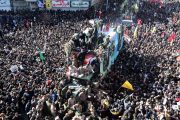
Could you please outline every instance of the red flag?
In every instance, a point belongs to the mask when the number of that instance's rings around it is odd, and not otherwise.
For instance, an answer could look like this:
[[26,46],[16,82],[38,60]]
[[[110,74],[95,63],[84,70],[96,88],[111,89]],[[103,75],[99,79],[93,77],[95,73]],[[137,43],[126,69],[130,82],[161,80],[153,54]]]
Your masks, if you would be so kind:
[[128,30],[127,28],[126,35],[128,35]]
[[27,28],[29,28],[29,24],[27,19]]
[[150,3],[154,1],[155,0],[150,0]]
[[146,31],[146,35],[147,37],[147,33]]
[[106,32],[109,32],[109,26],[106,26]]
[[162,7],[163,7],[163,6],[161,1],[159,5]]
[[176,38],[176,36],[174,32],[168,39],[170,42]]
[[175,95],[175,99],[178,101],[180,101],[180,98],[177,98]]
[[162,37],[164,37],[164,30],[161,36]]
[[49,85],[51,81],[52,80],[48,80],[45,82]]
[[160,3],[160,0],[158,0],[158,3]]
[[99,12],[99,19],[100,21],[101,17],[102,12],[100,10]]
[[142,21],[140,19],[136,20],[138,21],[137,25],[140,25]]
[[176,22],[175,16],[173,19],[174,22]]

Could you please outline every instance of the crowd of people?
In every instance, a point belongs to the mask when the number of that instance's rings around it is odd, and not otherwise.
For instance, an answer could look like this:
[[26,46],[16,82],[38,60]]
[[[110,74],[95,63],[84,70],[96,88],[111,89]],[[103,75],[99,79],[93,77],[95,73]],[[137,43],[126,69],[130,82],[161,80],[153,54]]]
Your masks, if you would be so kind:
[[[135,24],[131,25],[124,25],[124,34],[128,30],[127,35],[132,39],[129,43],[124,39],[124,45],[109,73],[103,79],[99,81],[94,77],[91,78],[92,83],[79,89],[74,97],[72,91],[65,83],[69,80],[65,76],[69,65],[64,50],[64,44],[71,39],[74,33],[81,33],[88,25],[88,19],[93,19],[95,10],[90,8],[86,11],[37,11],[12,11],[8,12],[2,11],[3,19],[0,30],[0,65],[1,63],[0,72],[0,118],[4,120],[21,120],[25,119],[36,120],[82,120],[86,119],[91,120],[121,120],[162,120],[169,119],[180,120],[179,101],[180,96],[179,89],[180,85],[179,81],[180,77],[180,65],[176,59],[179,48],[179,7],[179,3],[173,3],[165,4],[160,8],[158,2],[148,3],[142,0],[137,18],[143,20],[138,29],[137,37],[134,38]],[[108,18],[113,18],[110,14],[103,15],[104,4],[98,9],[102,11],[102,17],[106,24],[114,27],[120,24]],[[134,91],[120,87],[127,80],[133,85]],[[119,9],[119,2],[111,0],[109,10],[114,8]],[[176,35],[176,39],[171,44],[168,40],[173,31]],[[166,21],[175,18],[176,21],[169,23]],[[45,58],[45,60],[41,60],[40,50]],[[152,29],[156,26],[156,30],[152,34]],[[79,66],[73,63],[73,66]],[[94,15],[98,17],[98,13]],[[163,30],[165,34],[162,36]],[[153,13],[156,13],[154,18]],[[162,13],[164,10],[166,14]]]

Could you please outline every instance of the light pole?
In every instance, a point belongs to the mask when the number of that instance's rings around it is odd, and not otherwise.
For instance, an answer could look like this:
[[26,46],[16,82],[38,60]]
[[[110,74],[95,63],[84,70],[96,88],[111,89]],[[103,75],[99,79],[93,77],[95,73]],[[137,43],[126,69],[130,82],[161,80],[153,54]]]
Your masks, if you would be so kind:
[[106,10],[107,12],[108,4],[108,0],[107,0],[106,5]]

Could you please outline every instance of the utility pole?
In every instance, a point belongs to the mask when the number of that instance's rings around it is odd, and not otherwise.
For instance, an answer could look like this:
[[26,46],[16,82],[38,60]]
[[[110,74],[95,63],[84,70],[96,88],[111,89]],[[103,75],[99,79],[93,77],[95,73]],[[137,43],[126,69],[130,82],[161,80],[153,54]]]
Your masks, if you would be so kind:
[[106,5],[106,10],[107,12],[108,4],[108,0],[107,0]]

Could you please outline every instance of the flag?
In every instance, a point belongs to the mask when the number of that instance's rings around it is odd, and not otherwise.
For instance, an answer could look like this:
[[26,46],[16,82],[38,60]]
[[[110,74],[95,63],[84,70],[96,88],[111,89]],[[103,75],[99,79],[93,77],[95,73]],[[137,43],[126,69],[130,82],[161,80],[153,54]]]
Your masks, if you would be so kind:
[[154,1],[155,0],[150,0],[150,3]]
[[151,33],[152,34],[156,31],[156,27],[154,27]]
[[178,56],[180,56],[180,49],[178,52]]
[[126,35],[128,35],[128,28],[126,31]]
[[156,108],[155,106],[157,113],[159,110],[159,102],[158,102]]
[[160,1],[161,0],[158,0],[158,4]]
[[159,5],[162,7],[163,7],[163,6],[161,1]]
[[169,84],[167,89],[169,93],[170,89],[170,84]]
[[137,36],[137,32],[138,26],[137,26],[134,33],[134,38]]
[[164,37],[164,30],[161,36],[162,37]]
[[175,16],[173,19],[174,23],[176,22]]
[[175,99],[178,101],[180,101],[180,98],[177,98],[175,95]]
[[172,40],[175,40],[176,36],[174,32],[168,39],[171,43]]
[[128,88],[126,89],[134,90],[131,84],[126,80],[125,83],[120,87]]
[[140,25],[142,21],[140,19],[136,20],[138,21],[137,25]]
[[27,28],[29,28],[29,24],[27,19]]
[[40,49],[39,48],[40,56],[41,60],[45,60],[45,59]]
[[99,13],[99,21],[101,18],[102,12],[100,10]]
[[46,83],[49,85],[51,81],[52,80],[46,80]]
[[173,42],[173,38],[170,44],[171,47],[173,43]]
[[109,32],[109,26],[106,26],[106,32]]

